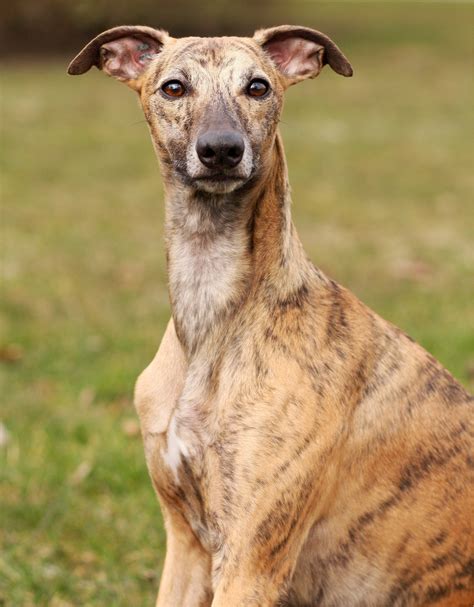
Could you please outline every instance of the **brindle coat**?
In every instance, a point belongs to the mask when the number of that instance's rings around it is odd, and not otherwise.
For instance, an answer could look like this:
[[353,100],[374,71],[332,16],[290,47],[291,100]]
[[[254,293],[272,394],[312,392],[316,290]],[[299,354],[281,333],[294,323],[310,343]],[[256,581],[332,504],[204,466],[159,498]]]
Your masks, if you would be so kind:
[[[473,565],[473,494],[470,488],[474,471],[472,398],[432,356],[311,264],[305,255],[290,217],[290,193],[283,149],[277,129],[284,90],[296,81],[316,76],[325,63],[346,77],[352,74],[351,66],[334,43],[315,30],[287,26],[260,31],[252,38],[172,38],[160,30],[138,26],[115,28],[98,36],[71,62],[70,73],[83,73],[94,65],[123,81],[139,93],[163,173],[166,197],[166,240],[173,315],[155,359],[137,381],[136,398],[150,474],[160,500],[168,534],[167,553],[157,605],[169,607],[306,606],[469,606],[474,600]],[[214,175],[200,163],[194,147],[200,133],[225,127],[240,132],[246,145],[241,164],[223,176]],[[255,77],[266,80],[271,89],[261,98],[250,97],[247,86]],[[176,99],[164,93],[163,83],[177,80],[185,88]]]

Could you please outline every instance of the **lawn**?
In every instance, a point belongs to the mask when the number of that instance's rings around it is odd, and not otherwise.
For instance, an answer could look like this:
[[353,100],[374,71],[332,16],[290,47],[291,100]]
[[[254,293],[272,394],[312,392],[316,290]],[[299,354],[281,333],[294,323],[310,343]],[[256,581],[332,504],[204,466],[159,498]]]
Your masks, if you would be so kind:
[[[162,185],[146,127],[133,93],[96,71],[74,80],[64,74],[70,56],[53,61],[28,63],[6,62],[2,67],[2,320],[0,356],[3,430],[0,434],[1,502],[0,604],[11,606],[49,605],[56,607],[73,605],[136,606],[152,604],[156,593],[165,543],[160,514],[147,474],[131,396],[135,378],[155,352],[169,315],[163,236]],[[354,64],[355,78],[343,79],[326,69],[318,80],[290,89],[281,125],[288,156],[295,222],[311,259],[370,306],[416,338],[469,388],[474,389],[474,177],[472,162],[474,80],[471,75],[473,5],[343,3],[319,8],[321,24],[315,15],[305,21],[333,33]]]

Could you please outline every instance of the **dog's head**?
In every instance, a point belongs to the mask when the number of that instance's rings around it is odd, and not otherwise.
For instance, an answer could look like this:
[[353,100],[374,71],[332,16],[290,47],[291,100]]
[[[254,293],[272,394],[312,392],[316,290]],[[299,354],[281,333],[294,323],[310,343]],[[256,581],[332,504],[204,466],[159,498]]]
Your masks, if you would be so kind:
[[338,47],[325,35],[309,28],[284,26],[257,31],[252,38],[235,37],[203,38],[194,37],[175,39],[163,31],[143,26],[122,26],[104,32],[91,41],[72,61],[68,71],[73,75],[85,73],[94,65],[138,92],[166,177],[176,176],[185,184],[197,189],[215,193],[229,192],[241,186],[262,171],[268,162],[282,106],[283,91],[289,86],[305,79],[316,77],[326,63],[340,75],[352,76],[352,67]]

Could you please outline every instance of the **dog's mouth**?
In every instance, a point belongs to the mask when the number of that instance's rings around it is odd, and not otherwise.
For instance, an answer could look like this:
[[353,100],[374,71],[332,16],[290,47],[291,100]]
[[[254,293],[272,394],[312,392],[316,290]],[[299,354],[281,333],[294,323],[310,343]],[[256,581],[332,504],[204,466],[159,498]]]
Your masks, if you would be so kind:
[[214,174],[216,175],[207,175],[200,177],[196,177],[192,180],[194,188],[213,194],[228,194],[240,188],[247,182],[247,178],[235,175]]
[[236,174],[218,173],[210,173],[208,174],[195,176],[191,180],[192,185],[197,189],[206,191],[212,193],[229,193],[239,188],[248,181],[249,177]]
[[194,177],[194,181],[199,182],[205,181],[214,182],[222,182],[220,183],[229,182],[236,182],[240,181],[242,182],[246,180],[246,177],[235,175],[219,173],[214,173],[216,174],[212,174]]

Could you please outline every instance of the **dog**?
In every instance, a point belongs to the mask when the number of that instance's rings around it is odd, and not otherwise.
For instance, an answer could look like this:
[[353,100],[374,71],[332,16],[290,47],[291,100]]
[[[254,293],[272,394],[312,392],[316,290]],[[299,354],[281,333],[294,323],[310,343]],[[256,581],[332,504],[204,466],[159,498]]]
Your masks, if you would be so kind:
[[126,26],[110,29],[92,40],[69,65],[69,74],[81,74],[95,66],[138,92],[163,174],[166,208],[166,243],[172,316],[156,357],[136,382],[135,401],[141,425],[148,468],[161,505],[167,533],[167,551],[157,603],[158,607],[244,607],[469,606],[474,602],[473,517],[473,399],[433,357],[400,330],[380,317],[308,261],[291,220],[287,168],[278,126],[285,90],[291,85],[317,76],[326,64],[342,76],[352,76],[351,64],[328,36],[306,27],[284,26],[257,31],[253,37],[173,38],[161,30],[143,26]]

